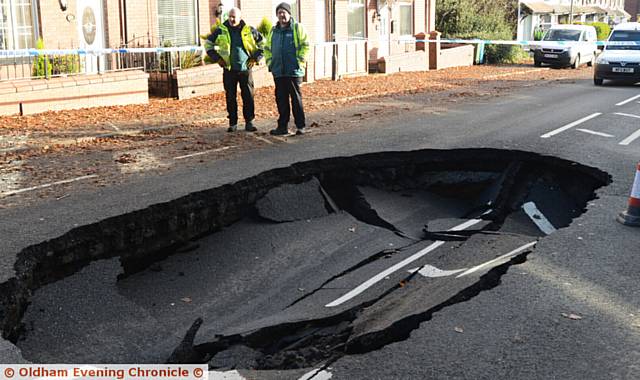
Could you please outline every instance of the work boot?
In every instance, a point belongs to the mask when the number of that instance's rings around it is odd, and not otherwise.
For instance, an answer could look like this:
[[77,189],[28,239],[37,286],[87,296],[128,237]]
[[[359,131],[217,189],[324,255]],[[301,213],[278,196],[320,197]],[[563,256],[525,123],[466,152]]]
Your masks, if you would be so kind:
[[298,128],[296,132],[296,135],[303,135],[307,132],[306,131],[305,127],[301,127],[303,128]]
[[257,128],[253,125],[251,121],[245,123],[245,131],[250,132],[256,132],[257,130]]
[[230,126],[229,126],[227,130],[227,132],[235,132],[237,129],[237,125],[235,124]]
[[278,127],[277,128],[270,131],[271,136],[272,135],[277,135],[275,136],[282,135],[286,135],[288,134],[288,130],[286,128],[282,128]]

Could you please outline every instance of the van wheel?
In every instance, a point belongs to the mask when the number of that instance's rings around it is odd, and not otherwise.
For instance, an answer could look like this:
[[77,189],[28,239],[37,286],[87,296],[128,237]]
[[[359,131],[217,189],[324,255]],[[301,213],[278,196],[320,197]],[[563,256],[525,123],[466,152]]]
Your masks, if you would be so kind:
[[591,67],[595,64],[596,56],[596,52],[594,52],[591,59],[587,64],[587,66]]
[[572,66],[571,65],[572,69],[576,69],[579,68],[580,64],[580,56],[579,53],[576,57],[576,58]]
[[594,85],[599,86],[603,85],[603,79],[601,78],[594,77]]
[[537,60],[534,60],[534,66],[537,67],[541,67],[542,65],[541,61]]

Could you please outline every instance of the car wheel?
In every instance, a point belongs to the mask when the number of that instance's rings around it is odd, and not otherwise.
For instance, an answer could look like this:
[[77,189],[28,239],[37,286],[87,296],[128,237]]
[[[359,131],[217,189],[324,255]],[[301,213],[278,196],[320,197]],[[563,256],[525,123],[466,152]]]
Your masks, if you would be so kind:
[[537,60],[534,60],[534,66],[537,67],[541,67],[542,65],[541,61]]
[[580,64],[580,56],[579,53],[576,57],[576,58],[574,62],[572,66],[571,64],[572,69],[576,69],[579,68]]
[[590,67],[592,67],[595,63],[596,57],[596,53],[595,51],[592,55],[592,56],[591,60],[586,64]]
[[601,78],[594,77],[594,85],[599,86],[603,85],[603,79]]

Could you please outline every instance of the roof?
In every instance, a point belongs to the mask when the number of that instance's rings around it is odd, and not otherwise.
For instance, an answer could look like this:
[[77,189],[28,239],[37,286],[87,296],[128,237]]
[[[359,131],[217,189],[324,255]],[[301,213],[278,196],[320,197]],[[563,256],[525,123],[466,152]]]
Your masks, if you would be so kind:
[[633,30],[636,31],[640,31],[640,23],[636,22],[628,22],[626,23],[622,23],[615,26],[613,30],[625,30],[629,31]]
[[528,8],[534,13],[553,13],[554,11],[553,7],[548,4],[541,2],[522,2],[522,4]]

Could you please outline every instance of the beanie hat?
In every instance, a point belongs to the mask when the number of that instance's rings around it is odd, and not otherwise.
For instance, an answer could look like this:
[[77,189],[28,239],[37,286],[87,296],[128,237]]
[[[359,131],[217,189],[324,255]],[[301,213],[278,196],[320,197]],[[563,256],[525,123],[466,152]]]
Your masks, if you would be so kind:
[[291,15],[291,7],[289,3],[283,2],[276,7],[276,14],[280,9],[284,9],[285,11]]

